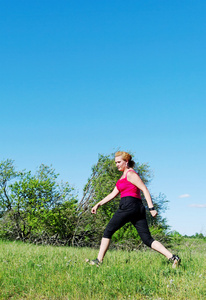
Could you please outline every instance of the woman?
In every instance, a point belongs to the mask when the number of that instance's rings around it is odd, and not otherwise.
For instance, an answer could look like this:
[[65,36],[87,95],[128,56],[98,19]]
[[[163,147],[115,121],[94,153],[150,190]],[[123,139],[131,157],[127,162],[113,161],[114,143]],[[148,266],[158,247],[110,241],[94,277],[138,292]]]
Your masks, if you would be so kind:
[[167,257],[173,264],[174,269],[180,262],[180,258],[176,255],[174,255],[169,251],[159,242],[153,239],[150,234],[146,218],[145,208],[141,201],[140,189],[143,193],[148,205],[149,210],[153,218],[157,216],[157,212],[153,206],[152,200],[149,191],[137,173],[133,170],[134,163],[130,154],[123,151],[118,151],[115,155],[115,162],[119,171],[123,172],[122,176],[117,182],[113,191],[93,207],[91,211],[92,214],[96,214],[99,207],[110,201],[120,193],[121,197],[119,208],[113,216],[106,228],[101,243],[99,253],[97,259],[91,261],[90,264],[94,265],[98,265],[103,262],[103,259],[109,247],[110,241],[113,234],[124,225],[129,222],[133,224],[137,230],[143,242],[148,246]]

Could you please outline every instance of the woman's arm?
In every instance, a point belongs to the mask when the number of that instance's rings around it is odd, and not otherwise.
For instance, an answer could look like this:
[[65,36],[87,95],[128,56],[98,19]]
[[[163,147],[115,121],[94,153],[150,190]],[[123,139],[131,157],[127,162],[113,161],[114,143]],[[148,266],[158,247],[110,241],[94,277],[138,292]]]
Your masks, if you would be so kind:
[[100,206],[101,206],[108,202],[114,198],[119,194],[119,191],[116,186],[115,186],[114,190],[108,195],[94,206],[91,211],[91,213],[96,214],[96,212],[99,207]]
[[[153,203],[149,192],[146,186],[141,179],[137,173],[133,172],[128,172],[127,176],[127,180],[129,181],[140,189],[143,193],[147,202],[149,208],[151,208],[153,207]],[[157,215],[158,214],[156,210],[151,210],[150,212],[153,217],[156,217]]]

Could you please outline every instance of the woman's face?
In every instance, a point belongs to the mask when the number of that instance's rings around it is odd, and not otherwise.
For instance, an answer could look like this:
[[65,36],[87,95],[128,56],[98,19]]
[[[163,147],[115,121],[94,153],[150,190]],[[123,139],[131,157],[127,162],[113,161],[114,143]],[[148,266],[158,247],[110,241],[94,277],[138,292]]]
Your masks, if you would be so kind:
[[121,156],[119,156],[115,157],[116,168],[117,167],[119,171],[124,171],[127,167],[127,162],[123,160]]

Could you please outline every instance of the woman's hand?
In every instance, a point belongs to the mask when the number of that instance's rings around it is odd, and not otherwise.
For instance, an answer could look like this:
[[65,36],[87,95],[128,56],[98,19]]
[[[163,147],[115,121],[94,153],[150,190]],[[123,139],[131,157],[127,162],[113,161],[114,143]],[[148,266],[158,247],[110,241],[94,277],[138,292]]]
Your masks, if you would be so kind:
[[94,214],[98,213],[97,212],[97,208],[98,210],[99,206],[101,206],[108,202],[114,198],[119,194],[119,191],[116,186],[115,186],[114,190],[102,200],[98,203],[91,209],[91,213]]
[[158,214],[159,213],[155,210],[151,210],[150,212],[153,218],[154,217],[155,218]]
[[97,212],[97,210],[99,206],[99,204],[96,204],[91,210],[92,215],[93,214],[96,214]]

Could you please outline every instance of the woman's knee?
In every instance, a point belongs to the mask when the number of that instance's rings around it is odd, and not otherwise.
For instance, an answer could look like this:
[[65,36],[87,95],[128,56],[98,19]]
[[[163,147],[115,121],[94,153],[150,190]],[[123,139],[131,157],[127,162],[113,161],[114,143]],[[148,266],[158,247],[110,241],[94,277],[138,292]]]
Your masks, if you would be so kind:
[[149,247],[151,248],[152,244],[154,241],[154,239],[150,236],[151,237],[146,237],[142,238],[143,243]]
[[103,235],[103,238],[111,239],[114,232],[106,228]]

